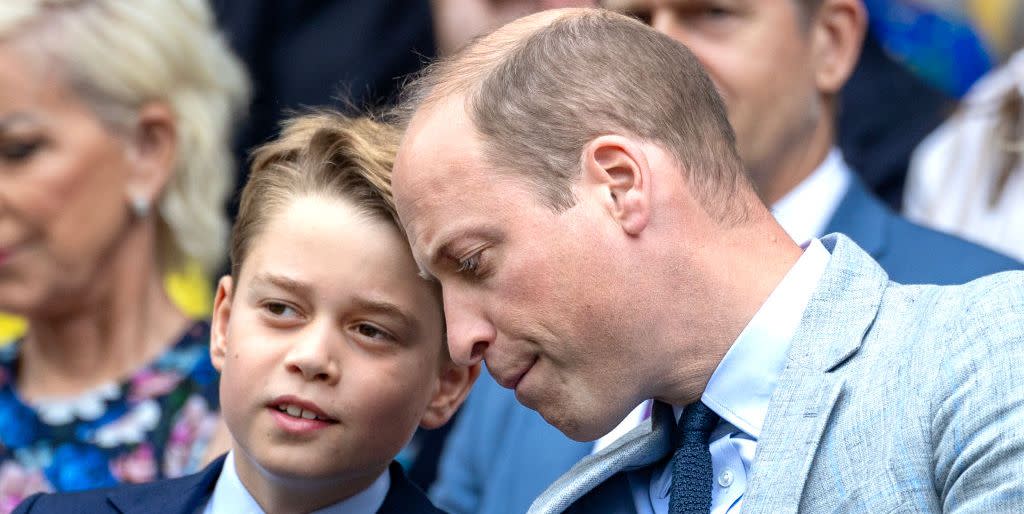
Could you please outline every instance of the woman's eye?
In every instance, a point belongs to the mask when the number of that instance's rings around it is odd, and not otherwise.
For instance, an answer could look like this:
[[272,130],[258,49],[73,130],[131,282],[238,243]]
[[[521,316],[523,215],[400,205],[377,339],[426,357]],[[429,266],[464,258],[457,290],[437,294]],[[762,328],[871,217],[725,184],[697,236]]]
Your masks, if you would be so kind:
[[11,142],[0,144],[0,156],[5,160],[13,162],[18,162],[26,160],[36,153],[43,145],[42,141],[36,140],[37,141],[17,142]]
[[470,273],[475,274],[479,271],[480,259],[480,253],[476,253],[466,258],[458,260],[457,272],[460,274]]

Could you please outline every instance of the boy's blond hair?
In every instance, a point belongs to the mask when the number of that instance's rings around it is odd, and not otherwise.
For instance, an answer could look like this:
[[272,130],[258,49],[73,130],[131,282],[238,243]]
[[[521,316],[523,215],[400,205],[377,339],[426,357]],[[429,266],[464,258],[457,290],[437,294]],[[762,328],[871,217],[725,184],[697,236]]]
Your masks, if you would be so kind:
[[373,217],[388,221],[400,229],[393,199],[390,179],[400,135],[396,128],[368,117],[351,118],[336,112],[318,111],[292,118],[284,122],[280,137],[254,150],[249,178],[242,192],[239,211],[232,234],[230,253],[232,275],[236,282],[251,245],[273,215],[298,195],[319,195],[349,199],[358,209]]

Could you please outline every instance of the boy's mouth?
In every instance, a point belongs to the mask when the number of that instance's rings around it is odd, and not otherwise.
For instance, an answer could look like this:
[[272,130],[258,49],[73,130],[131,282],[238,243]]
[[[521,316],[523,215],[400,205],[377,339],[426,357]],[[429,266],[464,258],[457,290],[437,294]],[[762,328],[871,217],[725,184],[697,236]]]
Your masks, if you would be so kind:
[[325,413],[315,404],[311,402],[303,400],[293,396],[282,396],[271,402],[268,406],[269,407],[287,415],[296,418],[321,421],[329,423],[337,423],[337,420],[332,418]]

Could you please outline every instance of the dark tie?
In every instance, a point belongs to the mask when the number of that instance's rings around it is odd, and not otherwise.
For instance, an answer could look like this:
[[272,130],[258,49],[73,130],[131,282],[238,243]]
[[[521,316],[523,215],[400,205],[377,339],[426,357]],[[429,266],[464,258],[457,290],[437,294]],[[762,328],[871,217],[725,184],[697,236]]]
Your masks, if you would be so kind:
[[708,443],[710,434],[719,421],[719,417],[705,405],[698,401],[685,407],[677,427],[674,444],[676,448],[670,463],[672,471],[669,510],[669,514],[709,514],[711,506],[712,476],[712,462]]

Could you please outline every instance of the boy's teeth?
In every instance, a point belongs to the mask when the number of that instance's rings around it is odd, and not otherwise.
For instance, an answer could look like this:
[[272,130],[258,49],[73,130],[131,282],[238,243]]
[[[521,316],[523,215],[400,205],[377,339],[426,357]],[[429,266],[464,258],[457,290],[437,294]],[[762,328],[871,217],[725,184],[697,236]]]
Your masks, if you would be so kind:
[[307,419],[319,419],[317,415],[311,411],[304,410],[299,407],[292,405],[278,405],[278,410],[285,412],[291,416],[296,417]]

